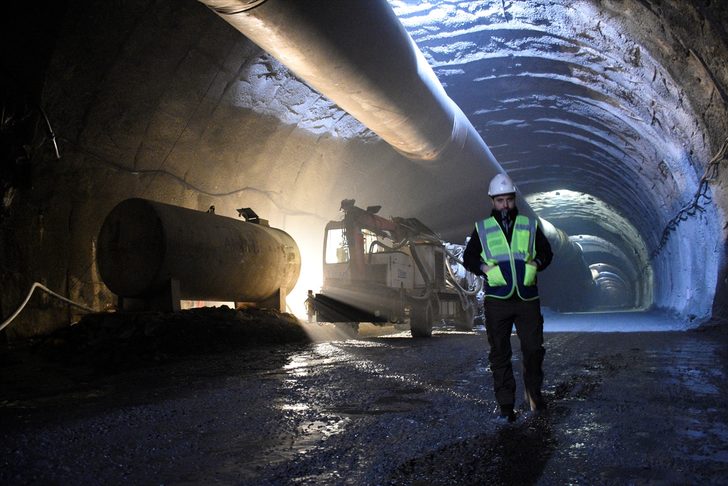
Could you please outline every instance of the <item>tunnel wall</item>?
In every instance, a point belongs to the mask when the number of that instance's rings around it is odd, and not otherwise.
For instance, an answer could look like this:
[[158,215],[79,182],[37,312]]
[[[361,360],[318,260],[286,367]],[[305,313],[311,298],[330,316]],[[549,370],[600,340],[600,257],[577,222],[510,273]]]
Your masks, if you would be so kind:
[[[724,2],[667,0],[659,2],[643,1],[607,1],[601,2],[602,7],[619,17],[636,39],[648,49],[662,63],[682,89],[682,93],[699,116],[703,131],[697,125],[693,135],[703,137],[702,142],[707,143],[709,153],[695,161],[697,178],[701,177],[711,157],[718,153],[728,134],[728,49],[726,43],[728,4]],[[726,219],[728,212],[728,175],[723,161],[717,179],[710,183],[711,202],[705,204],[708,211],[680,224],[666,249],[655,258],[657,273],[666,277],[659,281],[656,291],[656,305],[676,310],[694,317],[688,307],[697,302],[698,308],[705,309],[717,319],[728,319],[728,308],[722,303],[728,301],[726,280],[726,242],[728,238]],[[698,285],[686,284],[684,275],[670,269],[676,266],[689,269]],[[676,241],[694,242],[696,237],[706,242],[704,253],[689,245],[682,246]],[[687,200],[678,201],[667,216],[671,218]],[[686,155],[691,158],[696,155],[690,151]]]
[[[670,238],[664,248],[653,261],[654,274],[661,276],[655,283],[654,306],[666,310],[679,317],[686,318],[689,322],[702,323],[711,318],[714,299],[718,298],[716,291],[717,276],[721,263],[719,243],[714,232],[709,232],[702,220],[687,220],[682,222],[679,229]],[[715,208],[711,208],[709,216],[715,217]]]

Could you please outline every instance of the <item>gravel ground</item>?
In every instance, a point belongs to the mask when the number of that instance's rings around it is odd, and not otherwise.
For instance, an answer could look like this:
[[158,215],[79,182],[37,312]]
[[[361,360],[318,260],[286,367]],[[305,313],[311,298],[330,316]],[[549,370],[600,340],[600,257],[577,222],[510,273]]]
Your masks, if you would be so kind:
[[[359,337],[347,338],[330,326],[306,325],[310,338],[287,316],[264,316],[267,322],[231,311],[194,315],[195,324],[166,325],[167,318],[157,316],[156,331],[143,337],[150,316],[137,319],[134,330],[102,320],[45,340],[3,349],[0,406],[0,483],[5,484],[288,484],[435,484],[725,484],[728,467],[727,333],[719,330],[679,332],[598,333],[546,333],[546,395],[549,412],[535,417],[523,409],[515,425],[498,425],[487,362],[487,341],[483,330],[465,333],[443,327],[430,339],[413,339],[395,329],[362,327]],[[194,329],[210,321],[225,338]],[[237,330],[240,325],[257,326],[255,339],[248,331]]]

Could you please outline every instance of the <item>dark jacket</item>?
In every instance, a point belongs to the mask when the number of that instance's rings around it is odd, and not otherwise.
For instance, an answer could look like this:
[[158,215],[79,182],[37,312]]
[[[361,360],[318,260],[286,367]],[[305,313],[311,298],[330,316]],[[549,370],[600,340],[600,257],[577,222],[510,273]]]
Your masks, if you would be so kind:
[[[472,273],[479,276],[485,276],[480,267],[483,262],[481,257],[482,247],[477,231],[474,229],[464,252],[463,259],[465,268]],[[537,266],[538,271],[542,271],[552,262],[553,254],[548,240],[543,233],[539,225],[536,234],[536,257],[534,260]],[[513,226],[512,222],[517,214],[517,210],[511,213],[511,223],[506,234],[507,239],[510,244],[512,234]],[[491,214],[503,229],[504,225],[499,212],[494,209]]]

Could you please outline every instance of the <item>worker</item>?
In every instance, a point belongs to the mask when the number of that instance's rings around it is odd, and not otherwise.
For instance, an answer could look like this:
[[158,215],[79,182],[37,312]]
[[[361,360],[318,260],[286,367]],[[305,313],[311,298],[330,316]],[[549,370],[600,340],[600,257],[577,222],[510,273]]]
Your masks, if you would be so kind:
[[489,217],[477,223],[464,252],[463,258],[465,268],[474,274],[484,277],[484,301],[487,337],[490,346],[489,361],[494,383],[495,396],[499,406],[499,419],[505,422],[516,421],[515,404],[516,385],[511,362],[512,351],[510,339],[514,323],[520,343],[523,363],[524,396],[527,404],[534,413],[541,413],[546,407],[541,391],[543,380],[542,366],[545,353],[543,345],[543,320],[536,281],[536,273],[543,270],[550,264],[553,254],[549,243],[538,224],[538,218],[519,215],[516,205],[516,188],[508,175],[498,174],[490,181],[488,194],[491,198],[493,208]]
[[307,297],[304,302],[305,307],[307,315],[308,322],[311,323],[313,322],[315,314],[315,297],[312,290],[308,290]]

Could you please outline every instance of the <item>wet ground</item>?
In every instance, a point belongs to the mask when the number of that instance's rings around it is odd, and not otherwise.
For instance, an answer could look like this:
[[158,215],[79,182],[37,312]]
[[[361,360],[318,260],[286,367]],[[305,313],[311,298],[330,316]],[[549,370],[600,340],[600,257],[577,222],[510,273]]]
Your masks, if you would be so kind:
[[301,339],[265,339],[252,345],[227,337],[228,347],[206,349],[203,335],[194,335],[205,354],[177,353],[157,343],[134,355],[140,344],[128,345],[124,353],[137,357],[105,359],[87,348],[70,360],[71,338],[31,348],[4,349],[0,401],[0,483],[5,484],[309,484],[403,485],[418,484],[728,484],[728,384],[728,333],[719,331],[608,333],[548,332],[546,336],[546,394],[549,412],[535,418],[523,409],[516,424],[506,426],[496,423],[484,330],[464,333],[443,327],[430,339],[415,339],[393,328],[362,327],[359,337],[348,338],[329,326],[308,325],[318,342]]

